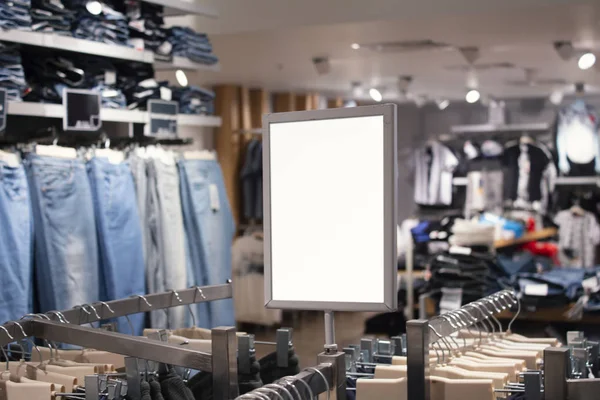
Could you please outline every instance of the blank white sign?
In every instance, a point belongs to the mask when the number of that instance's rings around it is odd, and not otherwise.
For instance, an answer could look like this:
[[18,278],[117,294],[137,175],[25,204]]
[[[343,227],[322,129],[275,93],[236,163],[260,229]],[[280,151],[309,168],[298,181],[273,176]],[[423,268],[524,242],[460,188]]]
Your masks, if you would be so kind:
[[272,301],[384,303],[384,115],[277,123],[270,123],[269,149],[270,155],[270,205]]

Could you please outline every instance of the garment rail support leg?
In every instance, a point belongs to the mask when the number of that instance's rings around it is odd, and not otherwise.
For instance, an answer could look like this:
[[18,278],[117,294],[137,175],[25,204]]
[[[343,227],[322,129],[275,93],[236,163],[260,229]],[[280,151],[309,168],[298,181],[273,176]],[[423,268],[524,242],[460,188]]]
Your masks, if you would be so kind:
[[570,369],[569,348],[549,348],[544,350],[544,365],[545,369],[544,374],[545,389],[544,387],[545,396],[545,400],[565,400],[567,397],[567,380]]
[[411,400],[430,400],[430,393],[429,382],[427,381],[429,364],[429,322],[425,320],[413,320],[407,322],[407,380],[407,389],[410,396]]
[[331,398],[338,400],[346,400],[346,362],[345,364],[346,357],[345,353],[326,349],[325,352],[319,354],[317,360],[319,364],[328,363],[332,365],[331,381],[329,387],[333,392]]
[[212,341],[212,361],[213,383],[214,400],[228,400],[236,398],[239,394],[237,370],[236,330],[232,327],[219,327],[212,329],[211,337]]

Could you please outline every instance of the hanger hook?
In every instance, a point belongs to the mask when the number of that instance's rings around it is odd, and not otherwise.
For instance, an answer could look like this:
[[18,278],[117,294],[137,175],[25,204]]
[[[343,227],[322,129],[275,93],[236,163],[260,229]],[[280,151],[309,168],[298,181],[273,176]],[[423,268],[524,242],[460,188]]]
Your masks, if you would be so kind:
[[70,322],[65,319],[63,314],[59,311],[49,311],[45,314],[54,315],[57,317],[57,318],[59,322],[63,323],[67,323]]
[[[481,301],[480,303],[488,312],[489,318],[493,321],[498,325],[498,330],[499,334],[503,334],[502,327],[502,326],[500,322],[495,316],[493,310],[488,309],[488,305],[495,306],[493,302],[493,296],[487,298],[487,301]],[[495,309],[498,314],[501,311],[496,308]]]
[[472,302],[473,306],[477,308],[480,312],[483,318],[482,321],[485,321],[492,329],[492,338],[494,338],[495,332],[495,326],[489,320],[489,318],[490,310],[482,306],[479,302]]
[[11,322],[19,327],[23,336],[25,340],[29,341],[31,344],[36,350],[38,354],[40,360],[40,364],[37,366],[41,365],[43,357],[42,356],[40,351],[38,347],[32,339],[27,335],[22,326],[19,322],[15,321],[11,321]]
[[[77,305],[72,308],[74,309],[78,309],[84,311],[87,315],[89,321],[89,316],[91,316],[91,312],[88,311],[85,307],[85,305]],[[78,313],[78,324],[81,325],[81,315],[82,314]],[[90,323],[90,324],[93,328],[93,324]]]
[[[20,320],[27,319],[25,318],[31,317],[41,319],[51,320],[48,316],[42,313],[35,314],[29,313],[20,318]],[[54,359],[53,350],[53,345],[56,349],[57,348],[56,344],[53,342],[49,340],[45,339],[43,339],[47,346],[50,352],[50,359]],[[39,362],[42,362],[41,358]]]
[[[190,304],[187,304],[187,307],[192,319],[192,326],[196,327],[196,322],[195,315]],[[179,303],[183,303],[183,302],[179,295],[177,291],[173,289],[172,291],[174,296],[175,296]],[[196,294],[197,293],[194,293],[194,297]]]
[[[441,315],[438,317],[446,321],[455,329],[456,329],[460,326],[455,326],[452,322],[452,321],[448,314],[449,314],[449,313],[442,315]],[[457,354],[459,351],[460,347],[452,335],[448,335],[447,337],[449,337],[451,341],[455,344]],[[449,343],[450,342],[446,343],[449,344]]]
[[144,301],[149,308],[152,308],[152,306],[144,296],[138,294],[138,295],[133,296],[131,297],[136,297]]
[[305,370],[312,371],[313,371],[321,376],[326,387],[327,395],[327,400],[330,400],[330,388],[329,383],[325,377],[323,373],[316,368],[312,367],[308,367],[310,368],[305,368]]
[[290,400],[295,400],[291,393],[288,389],[281,385],[277,383],[273,383],[265,385],[264,386],[265,388],[274,387],[279,389],[285,392],[287,396],[288,396]]
[[[437,341],[431,344],[433,348],[436,353],[437,359],[437,363],[440,364],[444,364],[445,362],[445,354],[443,349],[439,343],[439,341]],[[429,324],[428,323],[429,328],[436,334],[440,340],[443,340],[442,336],[438,333],[436,329],[434,328]],[[435,349],[435,345],[436,343],[442,353],[442,357],[441,361],[438,353],[436,347]]]
[[[275,394],[279,400],[284,400],[283,396],[282,396],[275,390],[264,386],[255,390],[256,391],[260,393],[265,392],[266,392]],[[268,396],[267,397],[268,399]]]
[[281,379],[276,382],[278,383],[285,384],[285,385],[290,387],[296,395],[298,399],[298,400],[302,400],[302,395],[301,397],[300,393],[294,384],[293,384],[289,381],[285,379]]
[[302,379],[299,379],[293,376],[287,376],[281,379],[287,380],[290,380],[295,383],[295,382],[299,382],[303,384],[305,388],[306,388],[311,400],[314,398],[314,393],[310,387],[310,385]]
[[[6,369],[8,372],[9,368],[9,358],[4,348],[4,346],[0,346],[1,350],[6,360]],[[15,339],[14,338],[4,326],[0,325],[0,328],[4,331],[11,341]]]
[[521,304],[520,299],[517,293],[515,292],[511,292],[512,295],[515,299],[518,307],[517,312],[513,317],[509,323],[507,329],[507,333],[511,333],[512,332],[511,328],[513,323],[517,318],[519,315],[521,311]]
[[92,304],[87,304],[87,306],[91,308],[95,315],[95,316],[98,320],[99,323],[102,319],[99,315],[97,311]]
[[206,299],[206,297],[203,292],[200,288],[199,286],[195,286],[196,290],[196,291],[194,295],[194,302],[196,302],[196,295],[199,293],[201,295],[202,299]]

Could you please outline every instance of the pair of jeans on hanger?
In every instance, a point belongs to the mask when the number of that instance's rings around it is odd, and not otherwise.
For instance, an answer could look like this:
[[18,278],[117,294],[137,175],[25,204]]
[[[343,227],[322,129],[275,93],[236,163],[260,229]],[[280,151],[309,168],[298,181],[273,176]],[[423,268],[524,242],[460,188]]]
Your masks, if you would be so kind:
[[[159,159],[151,158],[146,161],[147,184],[145,213],[147,234],[146,251],[146,268],[148,293],[155,293],[170,290],[179,290],[187,287],[187,275],[185,241],[178,172],[174,160],[167,162]],[[162,310],[151,312],[152,326],[158,328],[164,328],[184,326],[187,317],[185,308],[181,307],[171,308],[166,314]]]
[[18,319],[25,314],[33,312],[33,304],[32,300],[33,290],[33,221],[27,177],[24,166],[20,163],[15,165],[0,160],[0,275],[3,289],[0,293],[0,321],[9,321]]
[[67,309],[77,305],[92,303],[100,299],[99,281],[101,276],[98,255],[97,236],[92,195],[85,164],[82,159],[65,159],[29,154],[26,161],[34,219],[35,249],[35,272],[39,304],[42,312]]
[[[184,217],[188,248],[188,253],[196,286],[225,284],[232,274],[231,267],[232,260],[231,255],[232,239],[235,232],[235,226],[223,179],[221,168],[216,160],[181,160],[178,164],[180,180],[182,206]],[[197,307],[196,318],[200,327],[210,328],[220,326],[235,326],[235,316],[232,298],[209,302],[199,303]]]
[[[102,299],[111,300],[146,294],[144,257],[142,246],[142,234],[140,221],[135,194],[135,188],[132,174],[128,161],[114,164],[103,158],[96,157],[87,162],[87,166],[95,212],[95,219],[97,228],[101,273],[100,295]],[[129,324],[126,318],[122,317],[118,319],[119,332],[141,336],[144,326],[144,314],[136,314],[128,317],[135,332],[131,332]]]

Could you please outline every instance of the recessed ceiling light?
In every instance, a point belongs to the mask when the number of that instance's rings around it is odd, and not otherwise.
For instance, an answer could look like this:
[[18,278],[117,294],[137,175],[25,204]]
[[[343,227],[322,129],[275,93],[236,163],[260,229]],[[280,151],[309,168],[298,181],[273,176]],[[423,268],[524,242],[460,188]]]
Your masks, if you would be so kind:
[[382,95],[379,90],[375,88],[371,88],[369,91],[369,94],[372,99],[377,102],[381,102],[382,100]]
[[188,79],[184,71],[182,70],[177,70],[176,73],[176,78],[179,84],[179,85],[184,87],[188,85]]
[[102,12],[102,8],[103,10],[102,4],[98,1],[88,1],[86,4],[86,8],[89,13],[93,15],[100,15]]
[[578,65],[581,70],[585,70],[589,69],[594,66],[594,65],[596,61],[596,57],[593,53],[589,52],[584,54],[580,57],[578,61]]
[[444,110],[449,106],[450,102],[449,100],[445,99],[436,102],[438,107],[440,110]]
[[356,43],[352,43],[354,44],[351,44],[351,48],[355,50],[361,49],[360,48],[360,44]]
[[481,96],[479,91],[474,89],[468,91],[465,98],[467,102],[472,104],[473,103],[477,102],[480,98]]

